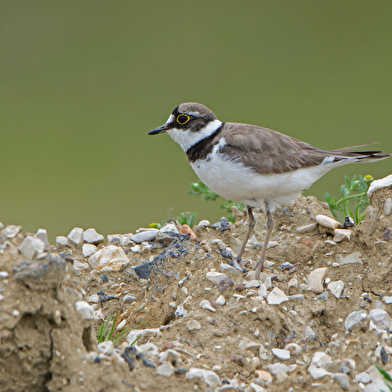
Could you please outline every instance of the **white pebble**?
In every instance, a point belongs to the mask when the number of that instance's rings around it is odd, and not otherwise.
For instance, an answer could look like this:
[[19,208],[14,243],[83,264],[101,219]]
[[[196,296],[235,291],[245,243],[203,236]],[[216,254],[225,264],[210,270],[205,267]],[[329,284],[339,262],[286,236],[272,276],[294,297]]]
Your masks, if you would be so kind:
[[224,296],[222,295],[220,295],[215,302],[219,305],[223,306],[224,304],[225,306],[226,301]]
[[283,291],[276,287],[275,287],[269,295],[268,294],[267,300],[268,304],[273,305],[278,305],[282,303],[283,302],[288,301],[288,299],[286,295]]
[[281,349],[276,349],[276,348],[271,350],[273,355],[274,355],[279,359],[285,361],[290,359],[290,352],[289,350]]
[[84,257],[87,257],[85,258],[92,256],[96,251],[97,253],[97,247],[95,245],[91,244],[84,244],[82,247],[82,252]]
[[340,280],[338,281],[333,281],[329,283],[328,284],[328,288],[335,297],[339,299],[341,296],[344,286],[344,282]]

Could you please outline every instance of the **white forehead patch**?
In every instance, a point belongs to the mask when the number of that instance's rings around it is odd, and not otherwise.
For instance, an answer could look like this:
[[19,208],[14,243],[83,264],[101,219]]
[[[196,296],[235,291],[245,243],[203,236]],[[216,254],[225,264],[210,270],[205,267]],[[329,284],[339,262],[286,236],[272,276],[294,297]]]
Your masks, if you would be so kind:
[[166,122],[166,124],[168,124],[173,123],[175,118],[173,118],[175,117],[171,114]]
[[[192,132],[187,129],[182,129],[172,128],[166,132],[171,136],[174,141],[178,143],[185,152],[190,148],[205,138],[210,136],[223,124],[217,119],[208,123],[205,127],[201,128],[198,132]],[[169,118],[168,122],[170,120],[170,116]]]

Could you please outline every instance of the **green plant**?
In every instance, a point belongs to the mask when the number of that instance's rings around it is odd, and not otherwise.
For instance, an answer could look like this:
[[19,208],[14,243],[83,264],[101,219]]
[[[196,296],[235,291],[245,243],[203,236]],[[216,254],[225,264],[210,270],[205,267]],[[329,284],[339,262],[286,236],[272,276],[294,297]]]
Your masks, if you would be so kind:
[[[202,200],[206,200],[206,201],[210,200],[214,201],[218,198],[223,199],[219,195],[211,191],[205,184],[200,181],[191,184],[191,190],[188,191],[188,194],[195,195],[202,195]],[[227,201],[225,204],[221,204],[220,208],[224,209],[231,214],[231,208],[235,205],[241,212],[245,208],[245,204],[238,203],[231,201]],[[230,221],[234,223],[235,220],[232,215],[230,215],[226,218]]]
[[181,213],[179,217],[178,215],[176,219],[181,225],[187,225],[191,228],[193,227],[195,223],[195,219],[198,214],[197,212],[191,213],[192,212],[187,212],[185,213]]
[[392,391],[392,377],[383,369],[380,366],[376,365],[377,370],[378,370],[383,377],[384,382],[390,391]]
[[[131,328],[125,329],[117,334],[114,334],[116,321],[118,316],[118,311],[115,316],[111,315],[106,322],[101,324],[97,331],[97,342],[98,344],[109,340],[113,341],[113,345],[116,347],[124,337],[124,336],[128,335],[131,331],[146,323],[148,321],[145,321]],[[113,318],[113,321],[111,329],[108,332],[108,327]],[[141,336],[141,335],[131,343],[131,346],[136,343],[136,342]]]
[[342,196],[338,201],[337,197],[331,197],[330,193],[325,193],[324,196],[331,212],[337,219],[338,213],[342,215],[343,219],[347,216],[351,217],[357,226],[364,218],[366,207],[370,204],[367,196],[367,192],[371,182],[373,181],[373,177],[369,175],[363,176],[359,175],[358,178],[355,174],[351,180],[349,176],[345,176],[345,183],[341,187]]

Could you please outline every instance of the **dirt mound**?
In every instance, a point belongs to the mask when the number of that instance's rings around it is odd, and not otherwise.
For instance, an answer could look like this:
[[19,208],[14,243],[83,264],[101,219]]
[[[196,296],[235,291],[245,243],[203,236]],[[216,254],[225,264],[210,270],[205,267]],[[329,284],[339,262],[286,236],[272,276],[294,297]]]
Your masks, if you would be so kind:
[[[279,391],[329,390],[372,391],[387,390],[374,365],[379,365],[389,371],[392,351],[392,291],[391,272],[392,250],[392,185],[384,178],[384,185],[370,194],[371,203],[363,223],[347,231],[337,232],[314,222],[319,214],[332,217],[325,205],[312,197],[301,197],[294,205],[275,214],[275,227],[267,254],[267,267],[256,282],[253,269],[257,261],[265,231],[265,216],[256,212],[256,232],[245,252],[248,272],[242,273],[230,265],[246,231],[246,218],[239,218],[234,226],[224,220],[212,226],[204,220],[194,230],[198,240],[191,240],[174,221],[160,230],[149,229],[136,234],[109,236],[109,243],[105,246],[97,233],[76,228],[67,238],[59,237],[56,246],[45,249],[34,235],[23,236],[18,227],[8,227],[1,231],[0,242],[1,366],[0,389],[6,391],[102,391],[106,390],[127,391]],[[128,334],[127,340],[115,349],[110,341],[96,346],[95,328],[117,312],[116,327],[118,331],[144,324]]]

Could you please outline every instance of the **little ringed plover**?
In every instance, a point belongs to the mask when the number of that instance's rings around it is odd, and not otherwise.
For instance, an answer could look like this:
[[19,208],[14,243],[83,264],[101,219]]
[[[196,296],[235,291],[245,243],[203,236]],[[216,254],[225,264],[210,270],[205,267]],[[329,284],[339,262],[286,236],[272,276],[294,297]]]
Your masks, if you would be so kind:
[[286,135],[272,130],[253,125],[224,122],[219,121],[211,110],[199,103],[184,103],[175,108],[164,125],[148,133],[150,135],[166,133],[186,152],[190,164],[200,180],[214,192],[226,199],[246,205],[249,218],[248,230],[236,259],[241,266],[242,256],[247,242],[253,233],[255,224],[252,208],[257,207],[267,214],[267,231],[261,255],[256,266],[256,280],[263,269],[266,251],[273,227],[272,213],[278,207],[293,203],[303,190],[308,188],[323,175],[333,168],[352,163],[363,162],[370,162],[387,158],[392,154],[384,154],[380,151],[349,151],[352,147],[329,151],[324,151]]

